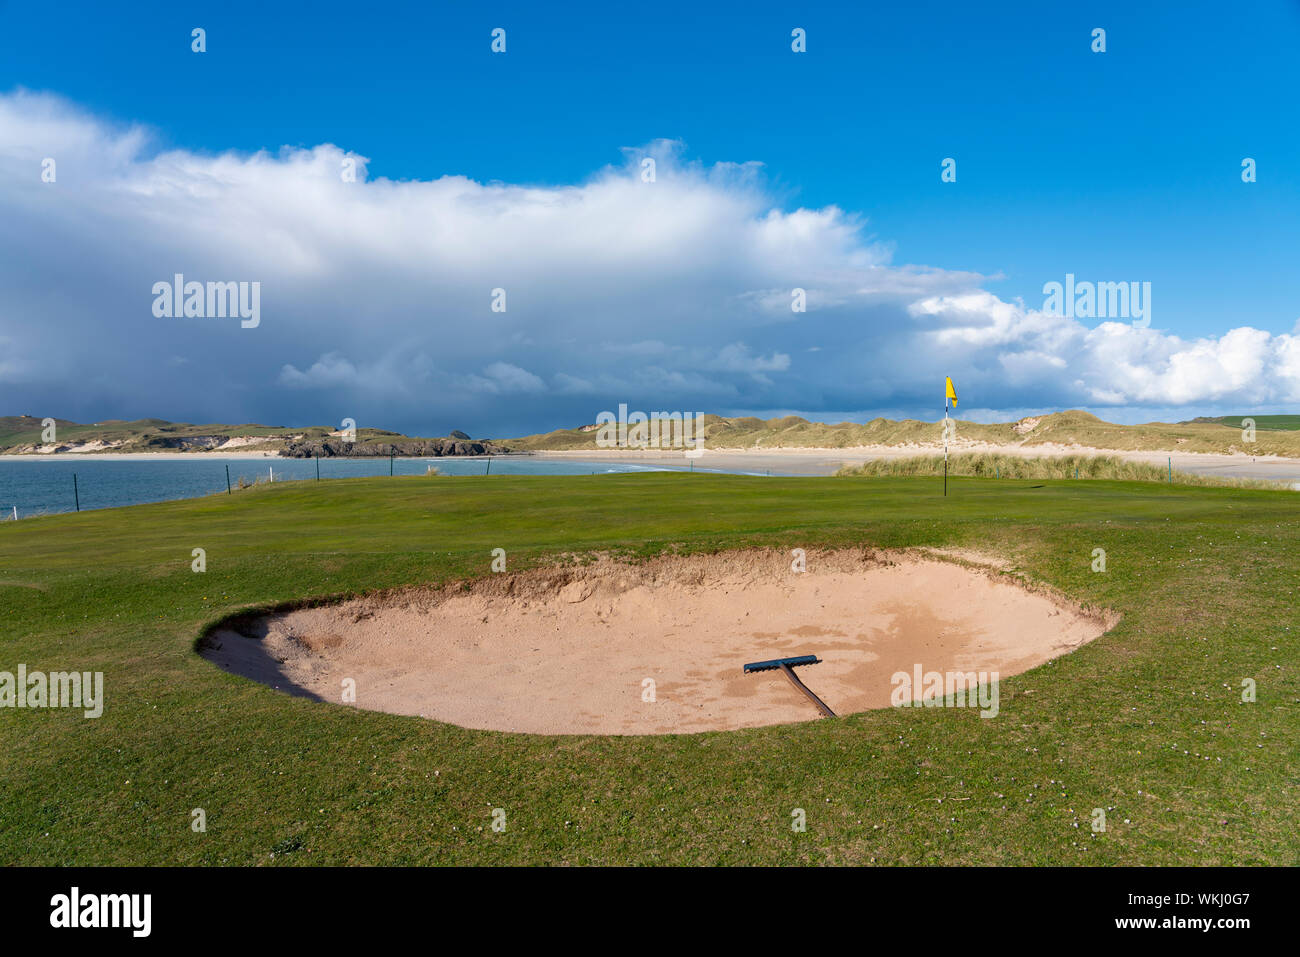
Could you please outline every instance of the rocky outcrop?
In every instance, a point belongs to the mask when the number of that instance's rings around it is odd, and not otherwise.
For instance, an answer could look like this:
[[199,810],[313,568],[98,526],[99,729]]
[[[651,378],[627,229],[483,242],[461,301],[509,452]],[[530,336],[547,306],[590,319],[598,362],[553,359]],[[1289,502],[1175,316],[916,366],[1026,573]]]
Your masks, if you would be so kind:
[[144,437],[146,450],[169,450],[186,451],[214,449],[223,444],[230,437],[225,435],[197,435],[193,436],[162,436]]
[[510,450],[493,442],[468,441],[447,438],[413,440],[390,442],[350,442],[340,439],[317,441],[292,442],[279,452],[281,456],[298,458],[363,457],[409,456],[418,457],[473,456],[500,454]]

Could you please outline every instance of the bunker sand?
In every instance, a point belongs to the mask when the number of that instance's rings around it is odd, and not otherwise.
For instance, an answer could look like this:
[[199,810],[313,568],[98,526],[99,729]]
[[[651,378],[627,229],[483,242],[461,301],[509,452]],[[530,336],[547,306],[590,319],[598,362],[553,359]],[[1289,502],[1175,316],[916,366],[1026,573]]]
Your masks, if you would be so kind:
[[655,734],[725,730],[819,719],[816,708],[777,672],[743,675],[744,662],[816,653],[823,663],[799,669],[800,678],[840,715],[890,706],[895,672],[998,672],[1003,678],[1026,670],[1096,639],[1114,624],[1114,615],[1084,611],[1053,595],[1020,587],[1004,575],[918,556],[852,551],[808,552],[805,573],[794,572],[788,552],[747,551],[695,556],[669,556],[633,566],[609,560],[488,577],[465,585],[409,590],[226,623],[203,640],[202,654],[221,667],[295,694],[340,703],[346,678],[355,681],[357,707],[421,716],[470,728],[549,734]]

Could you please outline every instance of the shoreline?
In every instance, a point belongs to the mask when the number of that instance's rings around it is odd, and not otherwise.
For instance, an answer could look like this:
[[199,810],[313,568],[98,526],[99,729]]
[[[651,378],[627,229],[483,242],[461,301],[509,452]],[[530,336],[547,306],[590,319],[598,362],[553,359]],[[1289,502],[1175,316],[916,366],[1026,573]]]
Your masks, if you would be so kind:
[[[949,446],[949,454],[994,453],[1032,457],[1071,455],[1106,455],[1124,457],[1181,457],[1199,459],[1222,459],[1236,461],[1275,461],[1300,465],[1300,457],[1285,457],[1273,455],[1251,455],[1240,452],[1230,453],[1165,450],[1126,450],[1046,443],[1030,446],[967,442]],[[705,447],[704,452],[696,461],[702,461],[713,455],[752,457],[774,456],[840,458],[851,460],[943,454],[942,444],[913,444],[900,446],[800,447]],[[619,449],[558,450],[530,450],[516,454],[560,458],[589,457],[637,460],[645,459],[686,460],[685,450],[675,449]]]
[[[262,451],[243,452],[233,451],[169,452],[85,452],[0,454],[0,462],[8,460],[35,461],[134,461],[247,460],[251,459],[289,462],[298,461],[313,462],[316,457],[304,456],[282,456],[278,452]],[[516,457],[532,453],[500,453],[493,455],[396,455],[396,459],[425,460],[436,460],[440,459],[472,461],[493,458]],[[370,456],[334,456],[322,457],[320,461],[382,461],[390,456],[384,455]]]
[[293,460],[273,452],[210,451],[206,452],[142,452],[128,453],[106,452],[68,452],[0,454],[0,461],[12,460],[33,461],[142,461],[146,460],[169,461],[212,459],[230,460],[235,459],[254,459]]
[[[518,458],[656,464],[708,472],[719,469],[794,476],[829,476],[841,467],[876,459],[942,454],[942,444],[913,444],[900,446],[741,448],[705,448],[702,454],[688,459],[684,450],[644,449],[533,450],[474,456],[396,456],[402,459],[464,461]],[[1162,466],[1170,461],[1175,469],[1200,474],[1224,474],[1300,483],[1300,458],[1238,453],[1182,452],[1165,450],[1117,450],[1049,443],[1027,446],[967,442],[950,447],[950,454],[995,453],[1027,457],[1073,455],[1105,455]],[[0,461],[44,462],[253,460],[272,462],[309,461],[313,459],[281,456],[277,452],[224,450],[199,452],[55,452],[0,455]],[[386,456],[331,456],[328,461],[382,460]]]
[[[681,450],[586,450],[540,451],[531,454],[550,459],[593,458],[600,461],[653,462],[684,464],[693,460],[695,469],[726,468],[768,469],[788,474],[830,475],[843,465],[855,465],[875,459],[894,459],[943,453],[942,444],[896,446],[864,446],[840,448],[790,448],[706,449],[699,458],[688,459]],[[1126,460],[1161,465],[1171,461],[1174,469],[1201,474],[1226,473],[1248,477],[1300,482],[1300,458],[1232,453],[1184,452],[1161,450],[1117,450],[1046,443],[1032,446],[1010,446],[981,443],[963,443],[950,447],[949,454],[996,453],[1031,458],[1069,455],[1112,456]]]

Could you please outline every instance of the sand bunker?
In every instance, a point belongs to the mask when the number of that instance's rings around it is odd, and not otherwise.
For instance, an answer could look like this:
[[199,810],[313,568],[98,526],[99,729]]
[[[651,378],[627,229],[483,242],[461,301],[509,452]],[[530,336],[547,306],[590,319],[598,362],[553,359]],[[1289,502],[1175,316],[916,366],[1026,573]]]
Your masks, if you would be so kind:
[[666,557],[638,566],[607,561],[484,578],[468,585],[412,590],[229,622],[204,639],[201,653],[221,667],[295,694],[341,703],[348,678],[354,682],[358,707],[431,718],[471,728],[538,733],[649,734],[719,730],[820,719],[816,708],[777,671],[745,675],[744,662],[813,654],[823,662],[797,670],[800,678],[839,715],[889,706],[895,672],[999,672],[1003,678],[1043,663],[1101,635],[1112,622],[984,571],[924,558],[843,551],[807,554],[805,573],[793,572],[789,552],[733,552],[710,556]]

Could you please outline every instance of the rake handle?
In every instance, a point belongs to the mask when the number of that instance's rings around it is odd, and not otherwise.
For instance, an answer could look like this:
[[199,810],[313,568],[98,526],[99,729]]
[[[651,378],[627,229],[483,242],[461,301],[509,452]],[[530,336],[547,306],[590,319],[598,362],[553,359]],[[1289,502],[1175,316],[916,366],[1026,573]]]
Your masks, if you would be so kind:
[[834,713],[824,702],[802,683],[790,666],[783,662],[778,665],[780,669],[795,687],[810,699],[826,717],[835,717]]

